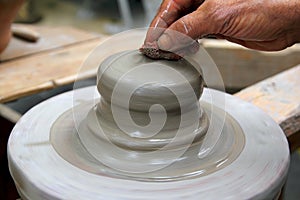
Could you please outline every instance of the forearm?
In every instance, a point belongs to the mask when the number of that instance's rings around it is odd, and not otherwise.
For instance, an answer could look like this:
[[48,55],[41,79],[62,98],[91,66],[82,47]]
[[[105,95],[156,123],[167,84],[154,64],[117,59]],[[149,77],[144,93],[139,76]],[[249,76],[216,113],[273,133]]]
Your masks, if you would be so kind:
[[24,1],[25,0],[0,0],[0,16],[2,20],[5,19],[7,19],[12,20],[13,18],[16,14],[19,9]]
[[0,45],[0,53],[5,49],[8,44],[9,40],[10,40],[11,34],[10,28],[14,18],[17,13],[18,10],[21,6],[24,0],[0,0]]
[[282,22],[282,28],[287,32],[287,36],[291,42],[292,43],[300,42],[300,1],[298,0],[271,0],[270,6],[273,7],[269,9],[271,12],[271,16],[280,26]]
[[292,19],[294,19],[293,21],[292,28],[293,26],[292,32],[293,30],[293,38],[295,42],[295,43],[300,42],[300,1],[298,0],[293,0],[291,1],[295,3],[292,6],[291,4],[292,15]]

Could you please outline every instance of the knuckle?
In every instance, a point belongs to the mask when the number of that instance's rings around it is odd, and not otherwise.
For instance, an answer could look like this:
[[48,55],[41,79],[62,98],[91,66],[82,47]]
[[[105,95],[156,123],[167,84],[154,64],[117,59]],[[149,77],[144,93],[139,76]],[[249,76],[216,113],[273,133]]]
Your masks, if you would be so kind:
[[205,11],[208,12],[205,14],[206,16],[207,23],[211,25],[210,30],[213,34],[217,34],[226,32],[230,27],[234,18],[235,8],[230,6],[225,3],[227,2],[213,1],[205,1],[205,3],[207,2]]

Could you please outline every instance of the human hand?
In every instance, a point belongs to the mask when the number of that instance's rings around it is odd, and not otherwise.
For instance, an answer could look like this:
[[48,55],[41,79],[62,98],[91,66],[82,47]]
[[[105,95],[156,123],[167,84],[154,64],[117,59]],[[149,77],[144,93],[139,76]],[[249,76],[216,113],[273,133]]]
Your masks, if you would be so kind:
[[[300,41],[300,0],[294,0],[225,0],[227,1],[217,0],[164,0],[156,16],[150,25],[151,29],[149,29],[145,40],[145,44],[157,41],[159,48],[165,51],[177,52],[186,47],[190,44],[185,40],[178,37],[177,31],[186,35],[195,40],[206,36],[211,35],[231,41],[252,49],[263,50],[268,51],[281,50],[295,43]],[[167,29],[162,31],[161,27]]]

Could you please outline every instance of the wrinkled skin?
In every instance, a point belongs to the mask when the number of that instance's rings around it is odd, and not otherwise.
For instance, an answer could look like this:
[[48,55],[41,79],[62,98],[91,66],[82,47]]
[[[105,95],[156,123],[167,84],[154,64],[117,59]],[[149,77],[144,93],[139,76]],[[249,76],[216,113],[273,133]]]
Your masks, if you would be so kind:
[[[184,40],[176,38],[179,37],[170,30],[175,30],[187,35],[195,40],[205,36],[212,35],[218,38],[222,38],[242,45],[249,48],[258,50],[271,51],[281,50],[292,45],[300,40],[300,0],[205,0],[164,0],[157,14],[150,25],[154,29],[149,29],[144,44],[156,41],[160,49],[173,52],[182,51],[182,49],[188,49],[189,44]],[[154,31],[158,28],[166,28],[166,31]]]
[[11,25],[15,16],[16,15],[18,10],[21,6],[24,0],[0,0],[0,53],[5,49],[8,44],[11,37]]

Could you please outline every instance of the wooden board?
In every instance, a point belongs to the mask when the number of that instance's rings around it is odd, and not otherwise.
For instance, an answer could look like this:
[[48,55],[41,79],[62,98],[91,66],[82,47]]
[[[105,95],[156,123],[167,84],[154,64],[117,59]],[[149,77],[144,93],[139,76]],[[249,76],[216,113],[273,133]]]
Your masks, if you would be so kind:
[[248,49],[236,44],[223,40],[203,39],[201,41],[203,46],[207,51],[213,59],[218,67],[222,75],[226,88],[233,89],[241,89],[251,85],[257,82],[265,79],[280,72],[300,64],[300,44],[296,44],[293,46],[284,50],[276,52],[265,52],[252,50]]
[[[53,88],[59,86],[73,82],[76,79],[78,71],[82,63],[88,55],[105,37],[101,37],[75,45],[63,47],[54,51],[48,51],[31,56],[25,57],[23,58],[5,62],[0,64],[0,102],[6,102],[17,98]],[[81,74],[81,78],[89,77],[96,74],[97,67],[90,69],[86,68],[87,72]]]
[[242,99],[251,103],[259,107],[272,117],[281,127],[285,133],[289,141],[291,151],[295,150],[298,147],[300,147],[300,80],[300,65],[295,67],[281,73],[256,84],[245,89],[235,94],[235,95]]
[[1,62],[21,57],[30,55],[36,53],[40,53],[40,52],[57,48],[78,43],[99,37],[99,35],[79,30],[74,28],[68,27],[44,27],[40,26],[22,25],[23,26],[31,29],[39,33],[40,37],[38,41],[34,43],[32,42],[25,41],[21,39],[14,37],[13,36],[8,46],[3,53],[0,54],[0,60]]

